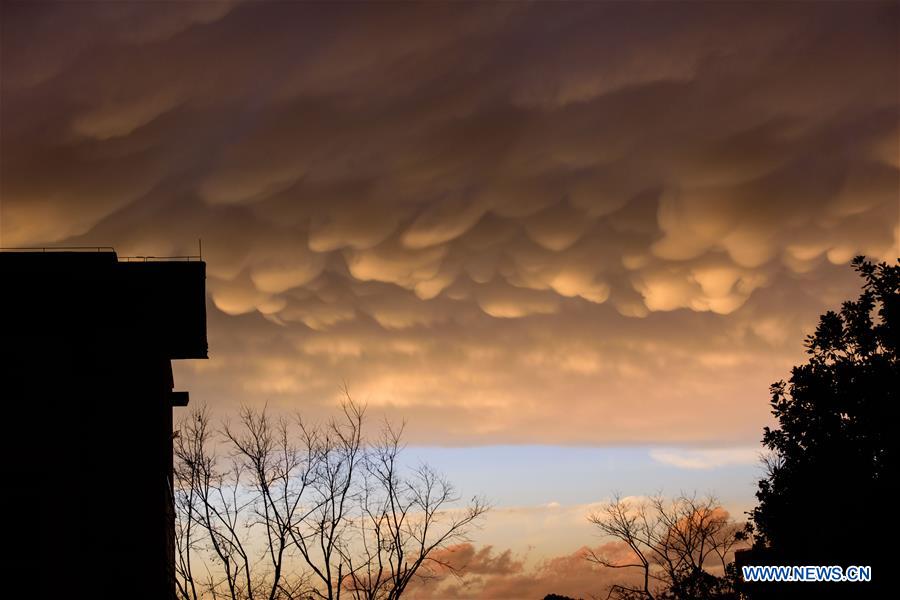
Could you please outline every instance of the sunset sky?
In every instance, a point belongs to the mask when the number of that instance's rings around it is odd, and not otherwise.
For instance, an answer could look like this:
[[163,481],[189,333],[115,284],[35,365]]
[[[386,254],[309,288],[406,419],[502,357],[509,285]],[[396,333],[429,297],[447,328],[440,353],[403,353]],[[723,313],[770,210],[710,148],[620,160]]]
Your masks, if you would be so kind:
[[820,313],[855,295],[859,282],[847,264],[855,254],[893,261],[900,253],[900,132],[898,128],[900,10],[895,2],[306,3],[302,2],[3,2],[0,56],[0,246],[114,246],[120,255],[196,255],[200,237],[208,271],[210,360],[176,364],[176,386],[224,417],[243,404],[323,418],[334,410],[344,382],[373,418],[405,419],[409,461],[426,460],[446,472],[465,496],[483,492],[496,506],[468,548],[484,565],[473,593],[516,594],[518,590],[585,594],[565,586],[594,576],[569,558],[580,546],[600,544],[583,517],[616,489],[626,495],[714,491],[737,517],[752,506],[762,429],[769,421],[768,387],[804,358],[802,342]]

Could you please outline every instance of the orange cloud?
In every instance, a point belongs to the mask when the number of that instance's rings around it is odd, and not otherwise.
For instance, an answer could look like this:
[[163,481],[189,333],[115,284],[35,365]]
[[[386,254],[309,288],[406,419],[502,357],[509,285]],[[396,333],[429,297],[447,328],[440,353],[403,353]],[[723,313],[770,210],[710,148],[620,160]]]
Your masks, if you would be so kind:
[[[896,5],[882,3],[783,5],[536,4],[355,6],[351,11],[320,3],[203,2],[157,11],[148,5],[3,4],[0,116],[0,241],[4,246],[115,245],[122,254],[192,254],[201,237],[209,274],[211,361],[229,365],[210,379],[180,365],[179,380],[222,408],[255,401],[316,410],[333,400],[342,380],[387,411],[402,405],[414,442],[731,443],[754,441],[767,417],[766,387],[802,355],[802,335],[818,314],[850,294],[855,283],[844,264],[857,252],[891,260],[899,254],[896,92]],[[292,364],[295,376],[267,368]]]
[[[491,545],[476,549],[472,544],[464,543],[443,550],[434,557],[454,569],[436,568],[409,590],[410,597],[421,600],[444,598],[520,599],[533,597],[540,598],[550,593],[582,598],[599,595],[611,584],[630,582],[633,576],[626,572],[617,572],[599,567],[584,558],[589,550],[586,546],[568,554],[540,560],[527,566],[525,557],[515,557],[509,549],[497,553]],[[620,557],[625,560],[629,551],[624,544],[611,542],[592,550],[608,557]]]

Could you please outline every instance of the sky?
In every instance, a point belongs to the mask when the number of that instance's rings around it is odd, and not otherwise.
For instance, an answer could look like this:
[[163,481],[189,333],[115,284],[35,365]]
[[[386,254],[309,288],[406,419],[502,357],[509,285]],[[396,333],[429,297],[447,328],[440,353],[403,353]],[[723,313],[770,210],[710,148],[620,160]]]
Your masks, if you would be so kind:
[[734,516],[751,507],[763,426],[770,424],[767,387],[804,359],[803,341],[822,312],[855,295],[859,282],[847,264],[855,254],[893,261],[900,253],[900,132],[898,128],[900,10],[894,2],[574,2],[568,3],[4,2],[0,24],[0,246],[114,246],[121,256],[197,254],[200,239],[208,271],[210,360],[177,363],[176,385],[222,416],[246,404],[322,418],[333,412],[345,383],[372,416],[406,421],[407,454],[443,469],[464,493],[488,495],[496,507],[467,550],[485,565],[473,593],[504,598],[545,585],[571,586],[597,576],[571,557],[579,547],[598,543],[583,516],[614,491],[635,495],[691,489],[716,492]]

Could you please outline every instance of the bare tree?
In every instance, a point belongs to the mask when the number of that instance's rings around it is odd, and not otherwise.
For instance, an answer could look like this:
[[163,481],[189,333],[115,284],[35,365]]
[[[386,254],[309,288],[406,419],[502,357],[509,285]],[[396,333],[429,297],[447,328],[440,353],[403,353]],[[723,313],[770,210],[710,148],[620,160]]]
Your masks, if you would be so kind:
[[366,458],[364,484],[359,501],[360,515],[359,531],[362,550],[355,560],[348,558],[351,567],[351,584],[349,589],[357,600],[394,600],[400,597],[414,577],[428,578],[434,575],[432,567],[439,566],[446,570],[453,570],[452,566],[434,557],[434,551],[451,543],[465,540],[468,527],[489,509],[483,499],[475,498],[465,509],[447,510],[458,498],[451,483],[427,465],[418,465],[408,477],[403,477],[398,459],[402,449],[402,431],[385,424],[380,442],[372,447]]
[[411,469],[400,464],[402,430],[387,425],[374,445],[364,439],[364,410],[347,398],[340,415],[321,426],[310,426],[301,419],[274,418],[264,411],[243,408],[238,423],[213,430],[207,410],[195,410],[180,423],[175,439],[176,573],[178,595],[186,600],[209,598],[288,600],[301,599],[339,600],[344,593],[357,600],[398,599],[415,577],[428,577],[435,550],[464,538],[469,528],[489,507],[477,497],[467,506],[460,506],[451,484],[425,464]]
[[[176,546],[178,553],[176,564],[176,588],[183,598],[202,598],[202,590],[212,591],[214,597],[222,596],[234,599],[255,597],[251,574],[251,559],[242,536],[247,510],[253,503],[240,494],[245,471],[239,461],[218,459],[210,452],[213,442],[208,413],[202,409],[193,412],[182,424],[175,438],[175,455],[177,464],[175,470]],[[195,553],[202,548],[210,559],[204,564],[205,576],[195,575]]]
[[[633,557],[625,562],[612,560],[593,551],[588,553],[587,559],[602,566],[615,569],[638,569],[641,575],[641,583],[637,585],[615,584],[610,587],[607,598],[632,599],[733,598],[732,586],[725,576],[735,548],[745,537],[744,528],[732,521],[714,496],[699,498],[683,494],[668,502],[661,494],[642,501],[632,502],[617,495],[613,500],[588,517],[603,534],[624,542]],[[714,573],[721,570],[721,577]]]
[[250,588],[249,598],[296,598],[305,592],[306,577],[290,577],[285,571],[289,548],[295,537],[295,529],[308,515],[306,504],[302,503],[309,488],[314,485],[318,448],[309,442],[311,438],[308,429],[298,420],[299,441],[294,439],[288,423],[284,418],[271,419],[263,412],[255,412],[246,408],[241,410],[240,427],[234,428],[227,424],[222,428],[225,439],[230,443],[231,459],[240,471],[234,470],[235,474],[246,473],[244,480],[236,477],[236,482],[245,486],[248,499],[246,507],[252,512],[246,523],[248,528],[261,530],[265,537],[263,546],[265,556],[255,566],[266,573],[265,582],[257,578],[257,589]]
[[339,598],[352,569],[349,558],[353,552],[352,544],[356,535],[352,507],[357,498],[356,490],[365,451],[362,435],[364,411],[350,401],[348,395],[348,400],[343,406],[343,420],[332,420],[322,429],[306,431],[305,441],[316,458],[310,489],[311,506],[307,514],[290,528],[291,540],[317,583],[310,590],[312,597],[330,600]]

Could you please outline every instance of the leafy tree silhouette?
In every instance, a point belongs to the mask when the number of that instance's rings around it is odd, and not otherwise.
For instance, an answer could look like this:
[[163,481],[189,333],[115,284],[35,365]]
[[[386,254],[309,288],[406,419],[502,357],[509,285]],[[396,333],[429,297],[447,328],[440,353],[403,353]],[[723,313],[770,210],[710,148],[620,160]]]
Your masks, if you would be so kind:
[[[771,386],[771,406],[779,427],[766,428],[762,442],[772,452],[767,461],[767,476],[758,483],[758,506],[750,513],[756,529],[756,548],[785,564],[873,565],[873,583],[887,576],[890,556],[884,545],[897,543],[896,493],[897,487],[897,420],[900,389],[900,265],[874,264],[859,256],[851,264],[865,282],[858,300],[844,302],[839,313],[830,311],[821,316],[815,334],[807,337],[808,363],[793,368],[789,382],[780,381]],[[876,593],[878,584],[858,587]]]

